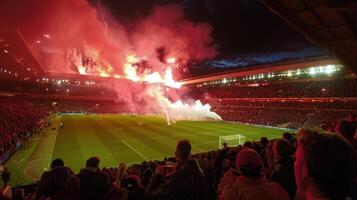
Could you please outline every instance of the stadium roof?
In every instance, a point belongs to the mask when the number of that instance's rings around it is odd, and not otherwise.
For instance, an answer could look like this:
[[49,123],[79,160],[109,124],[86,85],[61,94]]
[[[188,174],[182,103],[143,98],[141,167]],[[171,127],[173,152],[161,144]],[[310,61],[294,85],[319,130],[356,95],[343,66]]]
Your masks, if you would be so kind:
[[275,63],[284,61],[304,59],[323,56],[328,53],[314,47],[309,47],[311,48],[306,48],[301,50],[289,52],[285,52],[283,51],[279,52],[275,52],[256,54],[252,54],[240,55],[232,58],[224,59],[217,59],[212,61],[208,61],[204,63],[214,67],[221,68],[231,68],[229,67],[241,68],[260,65],[265,64]]
[[20,32],[16,30],[0,30],[0,60],[1,58],[0,67],[0,74],[3,78],[5,74],[7,78],[17,78],[32,77],[36,77],[44,73],[44,72],[39,63],[33,55],[27,45]]
[[296,60],[291,60],[287,61],[275,62],[267,64],[258,65],[247,68],[236,69],[215,73],[211,73],[206,75],[189,78],[180,80],[182,84],[186,85],[187,84],[191,84],[204,82],[227,78],[238,77],[246,76],[254,74],[266,74],[272,72],[278,72],[292,70],[299,70],[305,68],[309,68],[315,66],[331,65],[340,64],[338,60],[328,57],[314,57],[310,58]]
[[352,68],[357,69],[357,42],[356,38],[357,34],[357,2],[352,0],[274,0],[259,0],[270,9],[290,24],[295,29],[303,33],[306,38],[316,44],[334,53],[341,62],[345,65]]
[[[292,61],[297,62],[301,62],[308,61],[312,59],[334,59],[334,56],[329,54],[328,52],[316,47],[311,46],[300,50],[292,51],[284,51],[264,53],[250,54],[243,54],[226,58],[220,58],[212,60],[206,61],[190,68],[192,77],[202,76],[211,74],[220,73],[229,73],[233,70],[246,70],[253,69],[257,67],[267,67],[273,64],[279,64],[279,63]],[[201,70],[204,68],[206,70]]]

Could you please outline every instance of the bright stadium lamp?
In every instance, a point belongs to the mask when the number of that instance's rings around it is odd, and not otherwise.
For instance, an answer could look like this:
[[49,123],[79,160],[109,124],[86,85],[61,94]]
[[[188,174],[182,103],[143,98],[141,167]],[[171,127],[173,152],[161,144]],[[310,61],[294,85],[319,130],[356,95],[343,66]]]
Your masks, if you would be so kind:
[[328,65],[324,68],[326,69],[324,70],[326,74],[332,74],[335,70],[335,66],[333,65]]
[[314,75],[316,73],[316,69],[313,67],[311,67],[309,71],[310,76],[311,75]]

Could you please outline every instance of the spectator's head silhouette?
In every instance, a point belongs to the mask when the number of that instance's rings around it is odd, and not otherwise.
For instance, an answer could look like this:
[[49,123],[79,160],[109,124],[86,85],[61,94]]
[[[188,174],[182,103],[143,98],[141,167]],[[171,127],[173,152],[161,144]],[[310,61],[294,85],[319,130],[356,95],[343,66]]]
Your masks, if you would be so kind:
[[353,138],[356,132],[355,128],[351,122],[344,120],[340,120],[335,126],[335,132],[339,134],[343,137],[349,140]]
[[89,168],[97,168],[99,167],[100,159],[97,157],[96,156],[89,158],[86,162],[86,167]]
[[268,137],[261,137],[261,140],[260,138],[261,145],[265,146],[264,147],[268,145],[269,141],[267,138]]
[[186,161],[190,159],[191,153],[191,143],[187,140],[181,140],[177,143],[175,155],[177,161]]
[[225,141],[223,144],[224,149],[228,147],[227,143]]
[[64,161],[61,159],[56,159],[52,161],[51,165],[51,169],[58,167],[63,167],[64,165]]
[[253,148],[253,143],[249,141],[245,141],[247,142],[244,142],[243,147],[249,148]]
[[334,199],[345,199],[347,194],[349,191],[354,178],[354,174],[356,170],[356,159],[352,147],[343,138],[336,134],[320,133],[304,130],[299,130],[297,137],[297,149],[295,154],[296,158],[295,163],[295,172],[296,182],[299,190],[305,194],[307,198]]
[[290,142],[292,138],[291,134],[287,132],[286,132],[284,133],[283,133],[282,137]]
[[285,139],[279,139],[275,141],[274,142],[273,146],[274,158],[275,160],[279,160],[291,156],[292,150],[292,148],[290,142]]

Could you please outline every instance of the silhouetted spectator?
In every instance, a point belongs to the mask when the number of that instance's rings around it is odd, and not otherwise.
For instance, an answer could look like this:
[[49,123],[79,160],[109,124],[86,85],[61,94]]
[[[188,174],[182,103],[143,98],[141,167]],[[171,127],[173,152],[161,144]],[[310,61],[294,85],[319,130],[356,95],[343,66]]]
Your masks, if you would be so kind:
[[10,180],[11,173],[8,169],[6,165],[4,168],[4,169],[1,174],[1,180],[3,181],[4,185],[5,188]]
[[140,176],[141,174],[141,169],[138,165],[134,165],[128,168],[128,174],[131,175],[135,175]]
[[229,148],[226,142],[223,143],[223,148],[218,154],[214,162],[213,171],[214,169],[213,186],[213,187],[215,191],[218,187],[218,185],[222,176],[222,167],[223,161],[226,157],[229,151]]
[[240,175],[241,175],[238,170],[237,170],[235,166],[229,169],[220,180],[220,182],[218,186],[217,193],[217,197],[220,197],[225,187],[229,185],[233,185],[236,180],[236,178]]
[[80,180],[80,184],[82,195],[82,199],[85,200],[93,200],[104,199],[105,196],[109,190],[110,186],[109,178],[108,178],[107,174],[104,173],[100,171],[99,167],[100,159],[97,157],[90,157],[86,162],[86,168],[82,169],[81,170],[79,174],[77,174],[77,176]]
[[43,197],[47,198],[48,196],[52,199],[65,199],[64,197],[68,191],[68,190],[72,191],[70,195],[73,195],[73,199],[80,196],[79,182],[77,178],[69,167],[65,167],[63,160],[59,159],[54,159],[51,164],[51,170],[43,173],[40,180],[39,187],[38,191],[36,195],[36,199],[39,199]]
[[266,137],[261,137],[260,141],[260,145],[258,146],[257,151],[263,159],[263,157],[264,157],[267,145],[268,145],[269,141]]
[[249,141],[245,141],[247,142],[244,142],[243,147],[250,148],[252,149],[253,147],[253,143]]
[[273,148],[274,141],[270,141],[267,146],[266,148],[264,157],[262,158],[264,163],[264,172],[269,175],[274,171],[275,167],[274,155]]
[[262,173],[263,163],[258,153],[253,150],[248,148],[244,148],[244,149],[240,151],[237,157],[236,164],[237,168],[242,174],[242,176],[239,176],[234,184],[226,187],[223,192],[220,198],[222,200],[258,200],[256,199],[273,200],[279,199],[282,200],[286,200],[290,199],[288,194],[279,184],[272,182],[271,184]]
[[[23,188],[18,188],[20,189],[17,189],[13,192],[12,197],[13,200],[25,200],[25,192]],[[1,200],[1,196],[0,198]]]
[[293,160],[291,155],[292,151],[292,147],[291,145],[287,140],[283,139],[279,139],[275,141],[274,140],[273,149],[274,154],[275,166],[273,173],[272,171],[271,180],[272,180],[278,183],[288,192],[291,199],[294,199],[296,191],[296,186],[294,174],[294,160]]
[[355,152],[356,158],[357,156],[357,141],[354,137],[356,132],[356,130],[352,123],[348,121],[344,120],[342,120],[338,122],[337,123],[335,126],[335,132],[337,133],[347,140],[353,148]]
[[147,192],[149,196],[155,199],[185,200],[209,200],[209,188],[203,173],[198,164],[196,160],[191,160],[191,145],[189,141],[185,140],[182,140],[177,143],[176,151],[175,154],[177,163],[175,168],[173,172],[165,177],[165,167],[169,166],[158,166],[153,180],[150,184]]
[[299,130],[297,137],[297,149],[295,155],[296,159],[295,164],[295,171],[296,181],[299,193],[304,195],[307,200],[314,199],[330,199],[341,200],[346,198],[350,191],[356,168],[356,159],[352,147],[341,137],[335,134],[320,133],[303,130]]
[[140,177],[136,175],[128,175],[123,181],[121,186],[127,190],[128,192],[128,200],[144,200],[145,198],[144,192],[145,192],[140,182]]
[[148,168],[144,170],[141,181],[142,186],[145,188],[148,186],[153,176],[154,172],[149,168]]
[[348,121],[352,123],[352,124],[355,128],[356,130],[357,128],[357,115],[356,114],[352,114],[348,116]]

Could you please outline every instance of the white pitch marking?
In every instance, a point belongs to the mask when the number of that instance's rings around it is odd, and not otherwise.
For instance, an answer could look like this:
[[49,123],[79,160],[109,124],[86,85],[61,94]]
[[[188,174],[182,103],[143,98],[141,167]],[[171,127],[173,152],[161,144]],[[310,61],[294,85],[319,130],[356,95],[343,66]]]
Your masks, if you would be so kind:
[[134,151],[144,159],[145,159],[146,161],[151,160],[149,159],[145,156],[132,146],[128,144],[125,140],[120,140],[131,149]]
[[54,149],[57,138],[58,132],[60,127],[59,124],[61,121],[61,115],[58,119],[60,120],[58,121],[57,122],[57,128],[55,132],[56,136],[55,134],[55,140],[53,142],[50,155],[49,158],[47,166],[47,169],[45,167],[45,170],[48,170],[50,169],[50,167],[52,159]]

